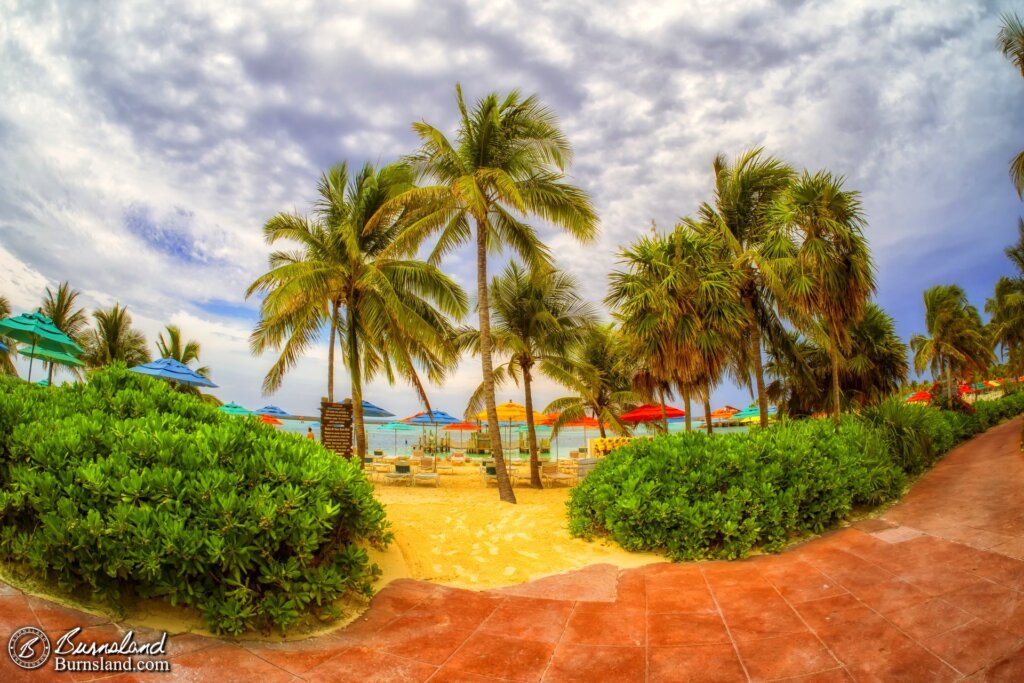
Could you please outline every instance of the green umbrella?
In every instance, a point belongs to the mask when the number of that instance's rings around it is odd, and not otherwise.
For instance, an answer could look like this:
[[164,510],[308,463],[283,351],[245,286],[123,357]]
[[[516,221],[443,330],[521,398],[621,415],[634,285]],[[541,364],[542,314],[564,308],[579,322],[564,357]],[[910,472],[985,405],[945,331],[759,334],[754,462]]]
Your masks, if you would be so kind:
[[379,429],[386,430],[390,430],[394,432],[394,440],[395,442],[394,447],[395,455],[397,455],[397,433],[400,431],[414,431],[414,428],[402,422],[393,422],[381,426]]
[[85,364],[75,357],[63,352],[51,350],[40,347],[33,349],[19,349],[19,353],[22,355],[42,360],[48,362],[64,365],[81,367]]
[[[51,319],[40,312],[22,314],[16,317],[0,320],[0,332],[4,337],[31,345],[31,350],[34,354],[37,347],[69,354],[77,356],[83,353],[83,349],[56,326]],[[30,353],[29,380],[31,382],[32,364],[32,357]]]
[[233,402],[220,406],[220,411],[233,416],[252,416],[256,414]]

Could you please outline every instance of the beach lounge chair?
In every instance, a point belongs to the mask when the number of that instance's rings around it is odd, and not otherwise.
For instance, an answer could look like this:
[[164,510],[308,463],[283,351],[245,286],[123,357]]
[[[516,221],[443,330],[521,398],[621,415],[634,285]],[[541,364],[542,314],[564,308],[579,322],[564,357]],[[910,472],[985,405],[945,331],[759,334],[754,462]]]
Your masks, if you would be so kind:
[[411,485],[413,481],[412,469],[408,460],[399,460],[395,465],[393,472],[388,472],[384,474],[384,479],[390,483]]
[[413,475],[413,484],[426,483],[431,483],[436,486],[439,486],[440,476],[434,469],[434,458],[430,457],[421,457],[419,464],[419,471]]
[[384,451],[381,449],[375,449],[372,454],[376,457],[380,457],[384,456]]
[[559,471],[557,463],[542,463],[541,474],[542,481],[548,482],[553,485],[555,483],[562,482],[567,485],[574,480],[573,475]]
[[442,460],[439,457],[434,468],[438,474],[454,475],[454,468],[450,458]]
[[497,486],[496,468],[493,461],[482,463],[480,468],[482,480],[487,485],[493,483]]
[[464,452],[460,451],[456,451],[451,454],[449,461],[452,465],[457,466],[463,466],[466,462],[466,458]]

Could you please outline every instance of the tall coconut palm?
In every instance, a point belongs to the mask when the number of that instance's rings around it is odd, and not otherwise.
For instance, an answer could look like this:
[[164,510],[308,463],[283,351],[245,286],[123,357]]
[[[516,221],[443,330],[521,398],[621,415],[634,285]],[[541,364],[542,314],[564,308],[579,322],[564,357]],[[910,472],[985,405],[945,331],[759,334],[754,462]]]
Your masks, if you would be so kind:
[[278,214],[265,225],[265,238],[270,245],[284,239],[298,242],[304,250],[294,253],[273,252],[270,261],[271,269],[252,284],[246,294],[267,293],[261,305],[261,319],[251,337],[252,350],[258,354],[271,347],[282,352],[264,381],[265,390],[277,389],[285,373],[314,341],[325,323],[332,326],[331,350],[336,332],[350,376],[357,452],[361,462],[367,450],[362,405],[362,385],[381,373],[392,383],[398,375],[412,384],[426,408],[430,409],[421,374],[438,383],[457,362],[450,316],[461,318],[468,310],[467,297],[458,285],[435,266],[419,260],[397,258],[392,246],[407,227],[411,211],[383,209],[389,202],[412,187],[412,173],[406,165],[394,164],[377,169],[368,164],[351,177],[345,164],[339,164],[322,176],[314,220],[290,214]]
[[[13,362],[13,356],[15,352],[15,342],[0,336],[0,342],[2,342],[8,347],[9,351],[0,351],[0,374],[11,376],[17,376],[17,371]],[[4,296],[0,296],[0,320],[7,318],[11,316],[11,307],[8,299]]]
[[543,370],[545,374],[572,391],[573,395],[555,399],[544,408],[544,412],[560,412],[554,424],[555,434],[565,424],[589,415],[598,420],[601,437],[606,437],[606,424],[618,434],[627,434],[629,430],[619,417],[640,402],[632,387],[632,379],[636,373],[635,358],[629,351],[625,342],[612,325],[597,325],[587,329],[584,339],[571,347],[563,357],[554,357],[544,361]]
[[1001,277],[996,283],[993,296],[986,301],[985,310],[990,316],[989,329],[993,343],[1009,354],[1007,360],[1009,368],[1016,377],[1024,372],[1024,219],[1018,219],[1018,242],[1006,248],[1005,253],[1017,269],[1017,275]]
[[690,221],[683,221],[670,235],[642,237],[621,252],[621,261],[627,269],[611,274],[611,287],[606,302],[613,308],[623,334],[633,352],[644,359],[642,376],[648,384],[653,380],[659,393],[674,384],[686,397],[688,418],[691,393],[697,393],[704,402],[706,429],[711,433],[710,392],[733,360],[730,350],[740,343],[740,335],[745,327],[745,311],[739,297],[739,276],[722,257],[718,238],[692,230]]
[[435,184],[411,191],[403,200],[430,208],[404,235],[403,244],[406,248],[418,247],[429,235],[439,235],[430,258],[433,263],[465,242],[475,242],[481,366],[489,433],[501,501],[516,502],[504,462],[495,400],[487,268],[488,253],[508,245],[529,269],[550,264],[550,254],[533,227],[524,221],[532,215],[566,231],[581,242],[590,242],[596,235],[598,218],[585,191],[565,181],[565,171],[573,155],[569,142],[559,128],[555,115],[534,96],[523,97],[515,89],[503,97],[491,92],[468,108],[459,85],[455,88],[460,121],[454,142],[433,126],[423,121],[412,125],[422,144],[410,160],[419,175]]
[[[908,377],[907,346],[896,333],[894,319],[876,304],[868,302],[861,319],[848,330],[850,345],[840,368],[840,383],[844,405],[861,407],[874,404],[895,392],[906,383]],[[765,367],[771,381],[767,384],[768,397],[790,416],[805,416],[831,407],[833,401],[826,387],[831,387],[832,359],[825,342],[818,344],[814,339],[827,340],[827,334],[816,324],[814,330],[805,330],[805,337],[793,332],[793,346],[799,351],[795,359],[788,354],[770,355]]]
[[[1015,14],[1007,13],[1001,16],[1002,23],[997,40],[1001,52],[1005,55],[1024,77],[1024,22]],[[1011,179],[1019,196],[1024,198],[1024,151],[1020,151],[1010,162],[1010,173]]]
[[817,321],[824,332],[831,363],[832,410],[835,427],[839,428],[841,403],[840,368],[850,344],[849,331],[860,319],[875,289],[874,270],[868,246],[863,234],[864,219],[858,193],[842,189],[844,179],[823,170],[812,175],[805,171],[798,181],[791,183],[781,194],[772,210],[773,221],[794,231],[799,246],[784,278],[784,305],[795,317]]
[[721,154],[714,161],[714,201],[700,206],[694,227],[703,233],[717,238],[726,257],[739,277],[740,298],[745,310],[744,348],[738,350],[736,360],[747,379],[752,376],[758,399],[761,427],[767,427],[768,405],[765,391],[762,349],[772,350],[779,344],[787,344],[788,340],[778,314],[776,300],[782,289],[778,265],[793,254],[794,246],[788,234],[772,219],[771,209],[776,200],[794,179],[794,170],[783,161],[764,154],[760,147],[742,153],[731,165]]
[[85,330],[82,334],[82,346],[85,352],[82,357],[87,367],[94,368],[103,367],[115,362],[123,362],[130,367],[150,362],[151,356],[144,333],[132,327],[132,319],[126,308],[116,303],[110,310],[99,309],[92,313],[96,327]]
[[[531,486],[541,488],[532,385],[535,370],[548,362],[564,358],[565,350],[583,341],[588,329],[597,323],[597,315],[593,307],[577,295],[577,281],[568,274],[544,268],[530,272],[514,261],[509,263],[501,275],[493,279],[489,289],[491,309],[493,350],[498,355],[508,357],[508,361],[494,368],[495,383],[500,385],[507,379],[522,380],[530,456]],[[479,412],[485,390],[482,384],[471,400],[468,412]],[[479,333],[473,330],[474,345],[479,350]]]
[[[56,292],[47,287],[41,309],[42,313],[51,319],[56,327],[77,343],[81,342],[81,337],[88,325],[88,319],[84,309],[74,307],[80,293],[76,290],[72,289],[67,281],[59,284]],[[46,363],[48,370],[48,383],[52,384],[56,363]]]
[[936,382],[944,376],[946,380],[948,400],[952,401],[954,395],[953,372],[972,370],[983,374],[994,357],[989,340],[982,325],[977,309],[969,304],[965,291],[957,285],[937,285],[925,291],[924,296],[927,335],[913,335],[910,340],[910,346],[914,353],[914,364],[918,373],[929,367]]

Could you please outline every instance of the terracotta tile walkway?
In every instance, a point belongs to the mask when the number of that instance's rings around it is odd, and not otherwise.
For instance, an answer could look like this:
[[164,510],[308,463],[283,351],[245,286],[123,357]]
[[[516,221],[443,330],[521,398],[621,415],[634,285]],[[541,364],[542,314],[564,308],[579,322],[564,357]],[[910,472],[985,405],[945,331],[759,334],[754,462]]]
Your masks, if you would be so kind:
[[[393,582],[377,595],[366,615],[344,630],[312,640],[285,644],[234,643],[189,635],[171,637],[172,674],[149,674],[152,680],[279,681],[428,681],[432,683],[484,681],[732,681],[755,680],[832,681],[1023,681],[1024,675],[1024,458],[1020,451],[1021,420],[997,427],[953,452],[882,518],[856,524],[779,555],[732,563],[662,564],[622,572],[610,566],[597,566],[498,591],[480,593],[407,580]],[[100,633],[116,633],[127,628],[52,605],[0,584],[0,637],[28,624],[40,624],[52,634],[81,623]],[[0,681],[89,680],[88,675],[21,672],[0,655]]]

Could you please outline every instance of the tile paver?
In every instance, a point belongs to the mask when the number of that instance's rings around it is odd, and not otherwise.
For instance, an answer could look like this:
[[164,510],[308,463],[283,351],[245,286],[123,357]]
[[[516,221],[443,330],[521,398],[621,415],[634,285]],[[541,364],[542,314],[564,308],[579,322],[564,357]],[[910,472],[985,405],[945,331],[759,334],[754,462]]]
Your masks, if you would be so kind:
[[[411,580],[393,581],[374,598],[368,611],[344,629],[309,640],[287,643],[235,642],[182,633],[169,638],[172,675],[112,676],[101,680],[217,680],[429,681],[439,683],[509,680],[532,681],[737,681],[750,680],[829,681],[869,680],[948,681],[1024,681],[1024,456],[1019,449],[1021,419],[1000,426],[958,448],[918,482],[902,501],[877,518],[863,520],[775,556],[762,556],[743,561],[653,565],[624,571],[602,564],[497,591],[475,592]],[[31,597],[0,582],[0,621],[6,634],[23,625],[38,625],[58,635],[71,626],[87,627],[99,634],[121,634],[130,627]],[[42,681],[46,677],[15,669],[6,657],[0,657],[0,681]],[[89,680],[78,673],[67,681]]]

